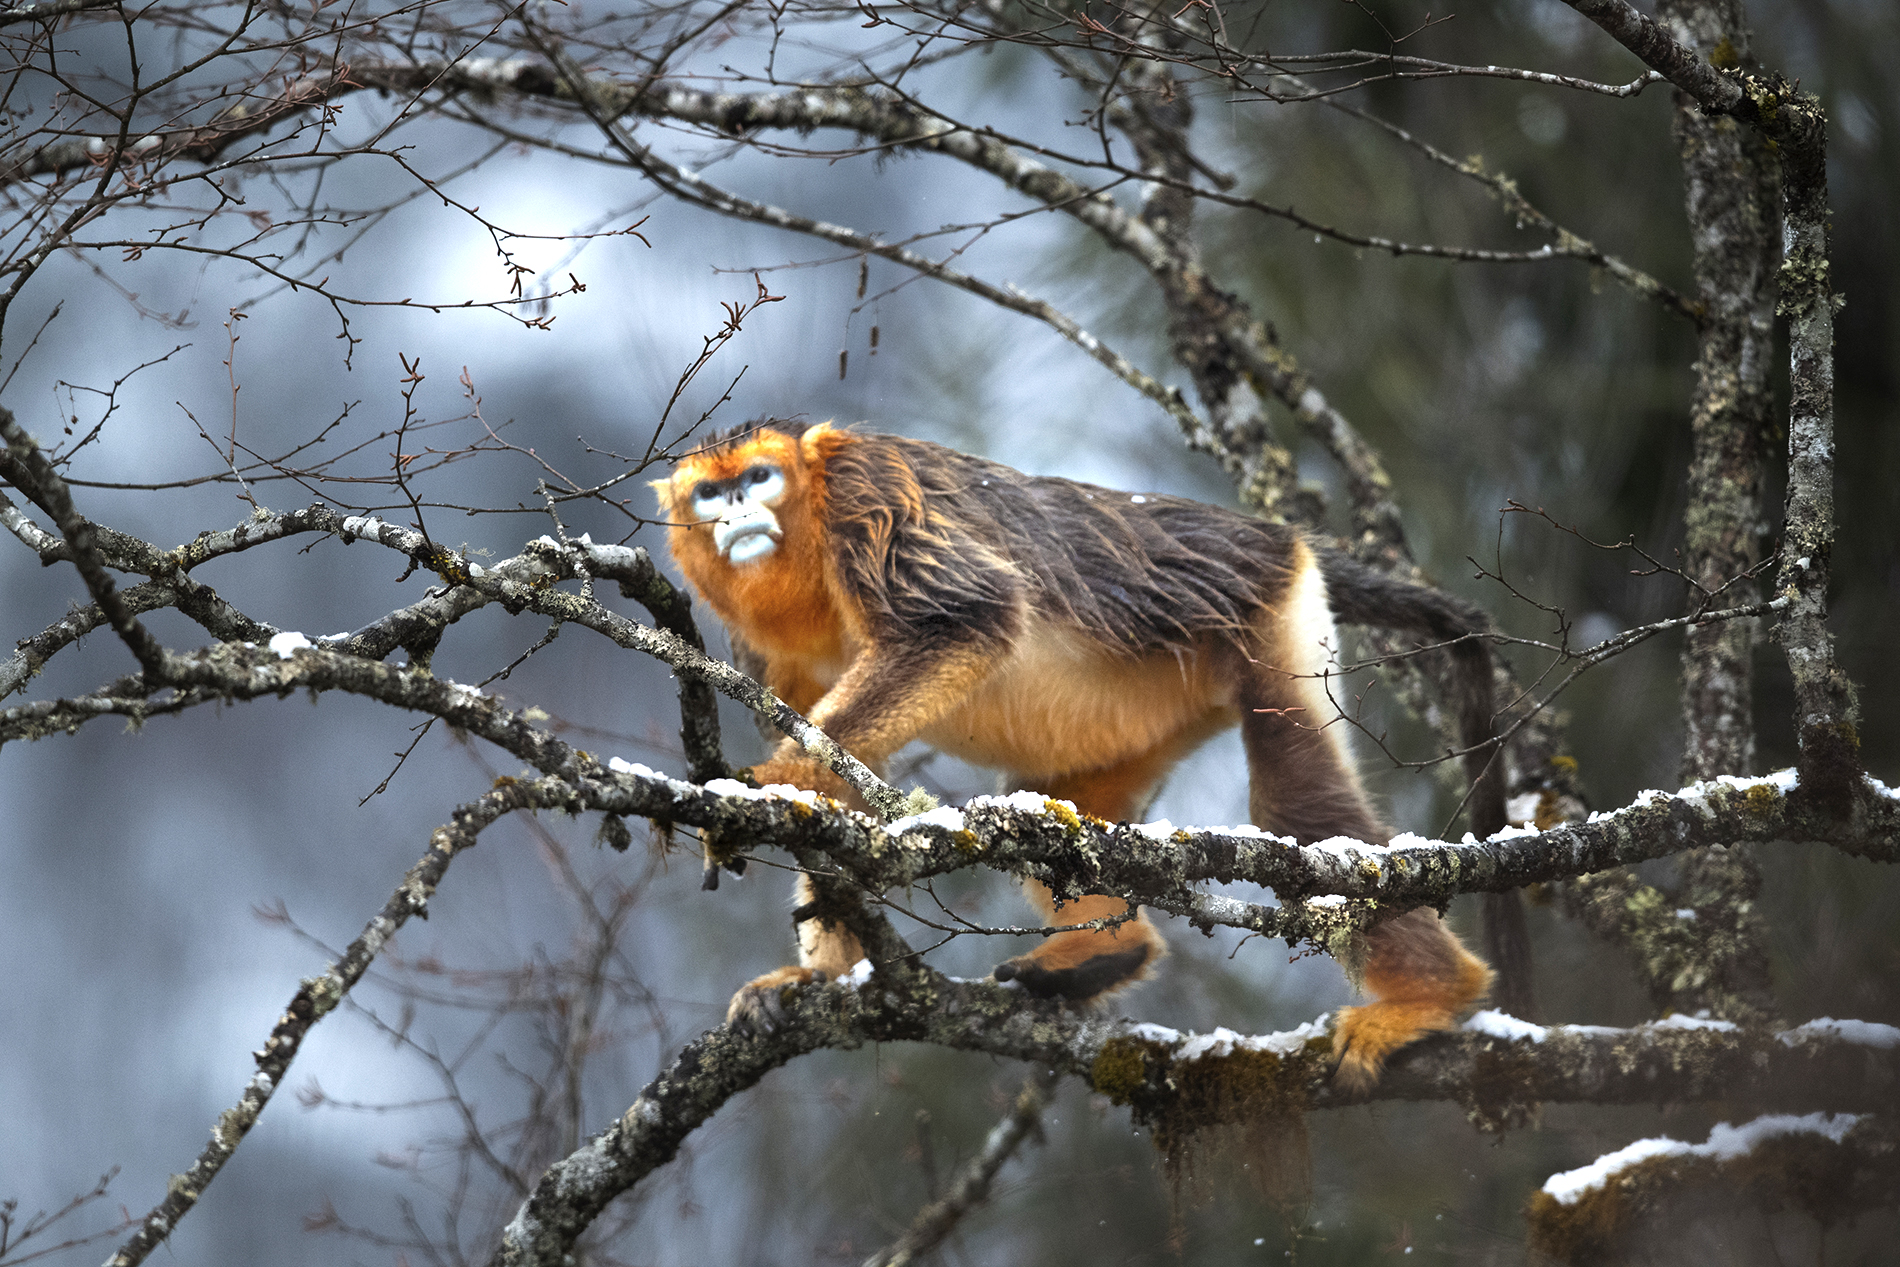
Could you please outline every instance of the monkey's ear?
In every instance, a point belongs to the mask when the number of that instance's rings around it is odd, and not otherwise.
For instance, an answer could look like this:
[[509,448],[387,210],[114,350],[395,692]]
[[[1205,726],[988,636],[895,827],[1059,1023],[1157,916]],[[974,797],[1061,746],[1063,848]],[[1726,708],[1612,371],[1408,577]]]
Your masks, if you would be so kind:
[[855,441],[857,437],[836,428],[832,422],[828,421],[813,426],[805,430],[798,439],[798,449],[804,464],[809,468],[823,469],[830,459],[838,450]]
[[657,496],[660,518],[670,520],[676,517],[673,479],[648,480],[648,486],[654,490]]

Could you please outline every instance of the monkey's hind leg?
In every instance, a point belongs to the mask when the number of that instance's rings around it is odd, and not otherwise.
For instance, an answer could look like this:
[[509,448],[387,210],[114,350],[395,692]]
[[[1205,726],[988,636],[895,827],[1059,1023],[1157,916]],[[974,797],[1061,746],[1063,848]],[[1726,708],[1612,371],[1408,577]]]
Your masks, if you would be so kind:
[[[1037,996],[1084,1001],[1145,978],[1151,966],[1166,953],[1165,941],[1144,913],[1137,911],[1133,919],[1099,930],[1076,930],[1052,935],[1029,953],[1000,963],[993,972],[997,981],[1018,981],[1024,989]],[[1159,749],[1126,762],[1099,770],[1040,781],[1048,796],[1073,801],[1081,812],[1112,821],[1125,821],[1139,812],[1177,755],[1170,749]],[[1127,915],[1129,907],[1123,899],[1097,895],[1067,901],[1058,911],[1049,888],[1033,880],[1024,882],[1025,894],[1048,925],[1070,925]]]
[[1493,973],[1482,961],[1471,955],[1433,910],[1421,907],[1377,925],[1366,933],[1367,955],[1363,984],[1372,1001],[1365,1006],[1340,1009],[1335,1026],[1334,1050],[1340,1061],[1335,1079],[1349,1091],[1364,1092],[1376,1083],[1388,1055],[1427,1033],[1454,1028],[1488,990]]
[[[729,1004],[725,1023],[741,1032],[755,1034],[771,1033],[785,1020],[786,992],[807,984],[818,983],[850,973],[865,954],[856,936],[842,925],[815,915],[798,922],[799,965],[782,967],[752,980],[735,993]],[[818,897],[810,877],[800,874],[794,888],[795,909],[810,906]]]

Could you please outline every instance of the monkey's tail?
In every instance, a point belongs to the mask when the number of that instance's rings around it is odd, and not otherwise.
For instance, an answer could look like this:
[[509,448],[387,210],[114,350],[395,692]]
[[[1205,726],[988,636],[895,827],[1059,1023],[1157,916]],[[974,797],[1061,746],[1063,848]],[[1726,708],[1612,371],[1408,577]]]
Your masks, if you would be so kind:
[[[1320,554],[1321,569],[1335,617],[1339,622],[1413,633],[1442,646],[1453,670],[1446,701],[1456,710],[1469,790],[1468,813],[1471,830],[1481,841],[1506,826],[1504,761],[1495,731],[1494,669],[1488,616],[1473,604],[1441,591],[1399,580],[1331,550]],[[1531,986],[1531,951],[1524,909],[1517,891],[1484,894],[1486,951],[1498,973],[1492,994],[1500,1009],[1529,1020],[1536,1009]]]

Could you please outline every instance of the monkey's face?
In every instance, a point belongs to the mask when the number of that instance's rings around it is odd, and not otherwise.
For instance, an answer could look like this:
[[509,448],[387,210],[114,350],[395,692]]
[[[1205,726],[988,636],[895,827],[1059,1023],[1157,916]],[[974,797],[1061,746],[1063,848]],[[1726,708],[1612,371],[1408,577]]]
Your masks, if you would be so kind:
[[735,567],[758,563],[778,551],[785,537],[784,500],[797,478],[798,451],[787,437],[766,433],[732,447],[691,456],[680,463],[672,478],[659,487],[671,515],[690,524],[689,533],[708,533],[715,553]]
[[713,543],[718,553],[736,565],[763,559],[776,550],[784,535],[772,506],[785,492],[786,480],[783,471],[773,464],[761,461],[747,467],[738,476],[723,480],[701,479],[690,491],[692,513],[699,522],[711,524]]

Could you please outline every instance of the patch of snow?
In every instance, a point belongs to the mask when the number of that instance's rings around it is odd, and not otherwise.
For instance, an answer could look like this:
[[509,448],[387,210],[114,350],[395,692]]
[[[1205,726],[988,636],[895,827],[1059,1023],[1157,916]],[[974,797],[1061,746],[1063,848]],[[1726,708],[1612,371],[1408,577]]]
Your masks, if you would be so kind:
[[1131,1031],[1133,1036],[1143,1040],[1171,1046],[1181,1041],[1183,1036],[1180,1031],[1156,1024],[1144,1022],[1134,1025]]
[[1250,1049],[1267,1051],[1277,1055],[1288,1055],[1298,1052],[1309,1040],[1327,1035],[1330,1018],[1330,1013],[1322,1013],[1313,1022],[1305,1022],[1289,1031],[1282,1031],[1253,1037],[1244,1041]]
[[1551,1176],[1543,1185],[1543,1190],[1564,1205],[1573,1205],[1586,1194],[1602,1186],[1614,1175],[1626,1168],[1654,1157],[1687,1154],[1692,1146],[1680,1141],[1659,1137],[1639,1140],[1615,1152],[1601,1156],[1587,1166]]
[[611,772],[646,778],[666,778],[661,773],[641,764],[627,761],[616,756],[608,758],[608,767]]
[[[1045,812],[1050,798],[1034,791],[1020,790],[1004,796],[984,796],[972,799],[967,808],[1002,808],[1040,814]],[[1057,800],[1057,804],[1067,805],[1073,811],[1073,803]]]
[[[1712,783],[1716,786],[1722,786],[1744,791],[1755,786],[1771,787],[1785,794],[1798,785],[1798,779],[1794,768],[1787,768],[1764,776],[1742,777],[1727,775],[1718,776]],[[1706,786],[1698,783],[1697,787]]]
[[1177,829],[1168,818],[1149,823],[1129,824],[1134,830],[1154,840],[1164,842],[1169,840]]
[[1307,847],[1318,852],[1331,855],[1349,864],[1356,864],[1376,853],[1383,854],[1388,850],[1386,846],[1359,841],[1349,837],[1339,836],[1323,840]]
[[815,805],[819,796],[816,792],[785,783],[766,784],[760,791],[762,797],[789,800],[808,805]]
[[921,827],[938,827],[953,832],[965,829],[965,818],[962,811],[953,807],[941,806],[924,813],[902,817],[885,824],[883,830],[894,838]]
[[847,974],[840,978],[841,983],[848,985],[854,988],[860,988],[870,981],[873,971],[873,965],[867,957],[859,960]]
[[302,632],[288,631],[276,634],[269,640],[268,649],[276,654],[281,659],[289,660],[297,649],[314,649],[313,645]]
[[1709,791],[1720,786],[1743,791],[1756,786],[1770,787],[1785,795],[1799,784],[1794,769],[1785,769],[1765,776],[1745,777],[1722,775],[1713,780],[1689,785],[1672,794],[1656,789],[1646,789],[1636,794],[1629,805],[1616,809],[1591,812],[1585,821],[1588,825],[1610,820],[1629,809],[1644,807],[1653,798],[1659,797],[1690,802],[1703,800]]
[[1542,1187],[1561,1204],[1570,1206],[1626,1168],[1658,1156],[1697,1156],[1727,1162],[1749,1155],[1765,1140],[1792,1134],[1819,1134],[1838,1144],[1860,1119],[1860,1115],[1815,1113],[1803,1116],[1769,1114],[1734,1127],[1724,1122],[1713,1127],[1706,1143],[1695,1145],[1664,1137],[1639,1140],[1580,1168],[1551,1176]]
[[1643,1028],[1669,1029],[1709,1030],[1725,1032],[1737,1031],[1739,1027],[1735,1023],[1727,1021],[1679,1014],[1675,1014],[1646,1024]]
[[1333,894],[1323,894],[1305,899],[1305,905],[1317,907],[1341,907],[1345,905],[1347,900],[1343,895]]
[[1587,1037],[1620,1038],[1628,1032],[1616,1027],[1593,1025],[1581,1025],[1571,1024],[1552,1027],[1553,1032],[1565,1035],[1574,1035]]
[[1817,1112],[1805,1115],[1766,1115],[1735,1127],[1723,1122],[1712,1128],[1708,1142],[1700,1147],[1708,1149],[1718,1160],[1729,1161],[1748,1155],[1764,1140],[1784,1135],[1810,1133],[1822,1135],[1837,1145],[1864,1116],[1846,1113],[1834,1114]]
[[1689,920],[1693,921],[1697,918],[1697,914],[1695,910],[1691,908],[1679,908],[1674,911],[1675,917],[1682,920]]
[[1222,1056],[1230,1055],[1238,1042],[1245,1037],[1225,1027],[1218,1027],[1209,1033],[1195,1034],[1189,1037],[1176,1054],[1180,1060],[1195,1060],[1207,1055]]
[[1870,1047],[1889,1049],[1900,1046],[1900,1028],[1880,1023],[1849,1019],[1818,1018],[1776,1035],[1783,1044],[1792,1047],[1813,1039],[1829,1039],[1848,1042]]
[[1552,1032],[1549,1028],[1531,1023],[1495,1010],[1480,1010],[1464,1023],[1463,1029],[1511,1041],[1527,1039],[1532,1042],[1542,1042]]
[[[1224,1057],[1237,1052],[1263,1052],[1281,1056],[1298,1053],[1308,1041],[1327,1035],[1329,1014],[1321,1014],[1315,1021],[1304,1023],[1292,1030],[1251,1036],[1239,1034],[1224,1027],[1218,1027],[1209,1033],[1189,1035],[1176,1053],[1177,1059],[1192,1060],[1207,1056]],[[1141,1036],[1162,1042],[1179,1041],[1182,1037],[1178,1032],[1150,1025]]]
[[732,796],[747,800],[768,800],[787,799],[810,805],[816,802],[817,793],[788,784],[771,784],[756,789],[731,778],[718,778],[706,782],[703,786],[710,793],[720,796]]

